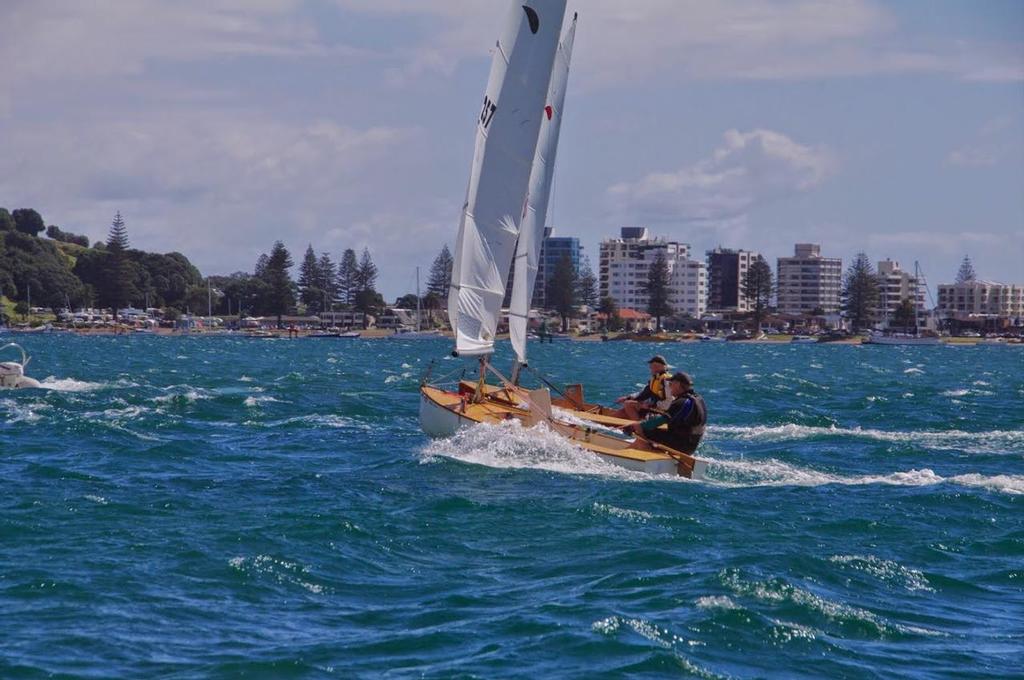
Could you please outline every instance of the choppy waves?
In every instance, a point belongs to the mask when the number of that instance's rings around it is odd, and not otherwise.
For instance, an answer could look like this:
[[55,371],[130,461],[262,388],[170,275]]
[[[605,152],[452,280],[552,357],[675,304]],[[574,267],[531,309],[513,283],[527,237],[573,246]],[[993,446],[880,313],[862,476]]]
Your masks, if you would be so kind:
[[[428,441],[417,426],[417,377],[444,343],[253,341],[240,338],[32,338],[33,365],[48,389],[0,393],[0,517],[3,630],[0,676],[306,677],[449,676],[716,677],[1013,675],[1019,667],[1024,546],[1024,436],[1017,406],[1024,391],[1024,375],[1016,353],[917,349],[889,352],[849,348],[663,344],[656,350],[697,377],[714,419],[700,454],[711,462],[706,481],[625,471],[545,430],[512,423],[467,429],[450,439]],[[631,343],[558,343],[534,347],[530,363],[560,382],[583,381],[590,401],[608,403],[637,378],[653,348]]]

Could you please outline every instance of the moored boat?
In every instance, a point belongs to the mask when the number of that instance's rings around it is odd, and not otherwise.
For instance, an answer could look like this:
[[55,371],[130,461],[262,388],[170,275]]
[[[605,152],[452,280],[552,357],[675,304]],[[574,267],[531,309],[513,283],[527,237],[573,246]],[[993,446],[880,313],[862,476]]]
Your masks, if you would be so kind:
[[23,348],[15,343],[8,343],[0,347],[0,352],[12,348],[20,352],[21,361],[8,361],[0,362],[0,389],[14,389],[37,388],[41,387],[40,382],[25,375],[25,369],[31,359]]

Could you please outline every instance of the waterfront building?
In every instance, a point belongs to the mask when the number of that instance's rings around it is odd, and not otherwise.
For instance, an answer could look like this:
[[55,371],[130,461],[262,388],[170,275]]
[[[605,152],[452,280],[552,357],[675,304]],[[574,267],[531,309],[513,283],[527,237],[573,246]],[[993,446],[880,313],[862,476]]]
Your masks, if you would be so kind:
[[818,308],[826,314],[839,311],[842,271],[842,262],[840,258],[821,257],[820,244],[795,244],[794,256],[777,258],[777,302],[778,312],[784,314],[809,314]]
[[878,262],[877,271],[877,277],[879,285],[879,298],[875,318],[881,324],[886,325],[892,322],[893,316],[904,299],[909,299],[915,302],[919,314],[925,312],[925,291],[918,277],[901,269],[899,262],[889,259]]
[[[541,309],[547,308],[547,283],[557,264],[563,256],[568,256],[578,274],[583,256],[583,248],[578,237],[560,236],[553,235],[553,227],[546,227],[538,262],[538,271],[531,304],[534,308]],[[514,279],[514,264],[509,273],[503,306],[508,307],[511,301],[511,295]]]
[[664,254],[668,265],[670,285],[669,303],[674,314],[687,314],[699,318],[706,310],[707,282],[707,268],[704,262],[690,259],[690,244],[669,241],[662,237],[653,237],[646,227],[622,227],[619,238],[607,239],[601,242],[598,277],[601,298],[611,296],[620,308],[646,309],[649,300],[645,291],[649,268],[660,252]]
[[960,283],[938,285],[938,311],[941,316],[948,319],[965,320],[990,318],[999,319],[1019,319],[1024,317],[1024,285],[1016,284],[1005,284],[989,281],[973,280]]
[[707,307],[710,312],[748,312],[754,307],[743,293],[743,287],[747,271],[760,254],[751,251],[718,248],[706,252],[706,258],[708,282]]

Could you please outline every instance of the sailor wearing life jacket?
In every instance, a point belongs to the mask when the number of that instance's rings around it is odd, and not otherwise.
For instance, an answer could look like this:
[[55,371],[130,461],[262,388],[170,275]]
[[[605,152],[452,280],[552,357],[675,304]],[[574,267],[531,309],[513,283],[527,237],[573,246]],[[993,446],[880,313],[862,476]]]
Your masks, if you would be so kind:
[[[694,454],[704,433],[707,420],[707,410],[703,398],[693,390],[693,380],[686,372],[677,372],[671,377],[669,385],[674,400],[663,414],[624,427],[623,431],[636,433],[642,437],[633,447],[642,449],[655,450],[645,439],[688,454]],[[667,429],[658,429],[661,424],[667,424]]]
[[616,417],[637,420],[643,417],[644,413],[652,408],[663,410],[669,407],[672,401],[668,386],[670,375],[667,371],[667,363],[664,357],[660,355],[656,355],[648,361],[651,376],[646,386],[639,392],[630,395],[619,397],[615,402],[623,406],[612,414]]

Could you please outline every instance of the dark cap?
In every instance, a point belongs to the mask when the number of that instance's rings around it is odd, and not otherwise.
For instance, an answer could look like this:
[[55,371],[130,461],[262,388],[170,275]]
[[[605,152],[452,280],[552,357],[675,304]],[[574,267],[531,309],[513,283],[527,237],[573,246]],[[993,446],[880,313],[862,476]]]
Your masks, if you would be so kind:
[[693,381],[691,377],[688,373],[684,372],[677,372],[671,376],[671,381],[679,382],[684,385],[689,386],[693,386]]
[[654,355],[647,363],[659,363],[666,366],[669,364],[662,355]]

